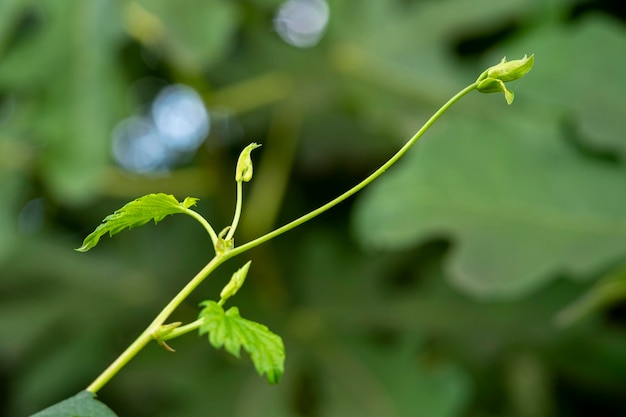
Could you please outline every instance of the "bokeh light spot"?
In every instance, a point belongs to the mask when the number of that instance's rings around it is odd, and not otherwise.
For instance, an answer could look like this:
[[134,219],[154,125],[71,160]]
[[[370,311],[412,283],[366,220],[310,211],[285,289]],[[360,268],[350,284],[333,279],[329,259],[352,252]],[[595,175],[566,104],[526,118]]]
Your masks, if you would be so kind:
[[287,0],[279,9],[274,20],[274,25],[277,32],[284,41],[294,46],[303,48],[315,46],[321,39],[323,35],[329,19],[329,7],[325,0]]
[[117,126],[113,133],[113,155],[117,163],[124,168],[130,171],[144,174],[153,172],[166,171],[181,162],[191,157],[209,134],[210,121],[209,114],[199,94],[189,87],[177,84],[163,88],[158,94],[150,106],[149,116],[143,117],[136,116],[128,118]]
[[139,173],[146,173],[166,169],[168,165],[168,150],[153,124],[151,120],[141,117],[131,117],[120,123],[113,132],[113,154],[116,161],[127,170]]
[[177,151],[189,151],[197,149],[206,137],[209,131],[210,122],[209,115],[198,93],[185,85],[173,85],[167,87],[160,92],[152,106],[152,117],[159,134],[163,137],[165,145]]

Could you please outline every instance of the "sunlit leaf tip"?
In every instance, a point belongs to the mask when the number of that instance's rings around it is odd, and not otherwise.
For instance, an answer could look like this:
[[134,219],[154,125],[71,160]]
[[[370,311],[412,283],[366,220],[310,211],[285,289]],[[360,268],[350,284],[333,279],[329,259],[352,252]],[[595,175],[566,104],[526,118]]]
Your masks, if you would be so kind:
[[202,309],[200,316],[204,321],[199,330],[200,335],[208,334],[210,343],[217,349],[223,347],[234,356],[239,357],[242,346],[249,354],[259,375],[265,375],[268,382],[274,384],[279,382],[284,372],[285,351],[282,338],[269,330],[265,325],[242,318],[237,307],[232,307],[225,312],[221,306],[214,301],[206,301],[201,303]]
[[187,209],[196,205],[199,200],[198,198],[190,197],[186,197],[182,203],[182,206]]
[[162,193],[150,194],[141,197],[128,203],[110,215],[104,218],[103,223],[98,226],[94,231],[85,238],[81,247],[76,249],[78,252],[86,252],[97,245],[101,237],[107,234],[111,237],[125,229],[130,229],[141,226],[152,220],[157,223],[169,215],[179,213],[187,213],[188,209],[197,203],[198,199],[190,197],[185,198],[183,202],[179,202],[174,196]]

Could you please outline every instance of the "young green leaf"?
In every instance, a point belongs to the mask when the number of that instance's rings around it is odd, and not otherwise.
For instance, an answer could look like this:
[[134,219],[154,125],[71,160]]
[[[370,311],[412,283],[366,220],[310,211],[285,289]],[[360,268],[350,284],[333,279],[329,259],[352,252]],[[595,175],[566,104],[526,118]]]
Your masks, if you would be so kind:
[[201,305],[204,309],[200,312],[200,316],[204,321],[199,330],[200,335],[208,333],[211,344],[216,348],[224,347],[229,353],[239,358],[241,346],[249,353],[259,375],[265,374],[269,383],[274,384],[279,381],[284,371],[285,351],[281,337],[273,333],[264,325],[242,318],[237,307],[232,307],[225,312],[221,306],[214,301],[204,301]]
[[81,247],[75,250],[85,252],[96,246],[102,236],[108,233],[110,237],[118,233],[127,228],[129,229],[141,226],[152,220],[157,223],[169,215],[179,213],[184,213],[188,214],[189,208],[195,205],[199,199],[188,197],[181,203],[172,195],[160,193],[146,195],[128,203],[104,219],[102,223],[90,234],[85,238]]
[[67,399],[49,407],[35,414],[30,417],[67,417],[71,416],[90,417],[116,417],[118,416],[104,404],[96,399],[96,394],[85,390]]
[[226,300],[236,294],[241,287],[245,281],[251,262],[249,260],[244,266],[239,269],[232,275],[230,280],[222,290],[220,293],[220,300],[219,304],[223,305]]

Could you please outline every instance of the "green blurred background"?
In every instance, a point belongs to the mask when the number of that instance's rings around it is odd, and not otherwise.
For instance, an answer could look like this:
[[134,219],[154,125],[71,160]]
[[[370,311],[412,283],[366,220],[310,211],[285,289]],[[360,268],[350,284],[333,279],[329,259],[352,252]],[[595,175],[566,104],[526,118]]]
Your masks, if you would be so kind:
[[226,264],[178,310],[172,320],[193,321],[202,299],[215,298],[231,273],[248,259],[254,260],[246,285],[234,300],[244,317],[264,323],[284,338],[287,350],[286,375],[277,387],[258,377],[248,358],[235,360],[192,334],[171,342],[176,354],[150,345],[99,393],[99,397],[121,416],[358,417],[537,417],[626,416],[626,137],[626,31],[618,2],[559,0],[387,0],[263,0],[229,1],[0,0],[0,416],[24,416],[82,390],[125,348],[161,308],[211,256],[210,239],[193,219],[177,217],[105,240],[87,255],[72,251],[102,218],[130,200],[153,191],[200,198],[198,209],[218,231],[230,222],[234,203],[234,168],[239,151],[253,140],[264,145],[254,153],[255,177],[246,187],[244,215],[236,240],[242,243],[319,206],[365,177],[401,146],[441,104],[505,55],[511,60],[535,52],[535,69],[511,86],[517,98],[509,108],[501,95],[470,94],[445,115],[409,155],[364,193],[306,225]]

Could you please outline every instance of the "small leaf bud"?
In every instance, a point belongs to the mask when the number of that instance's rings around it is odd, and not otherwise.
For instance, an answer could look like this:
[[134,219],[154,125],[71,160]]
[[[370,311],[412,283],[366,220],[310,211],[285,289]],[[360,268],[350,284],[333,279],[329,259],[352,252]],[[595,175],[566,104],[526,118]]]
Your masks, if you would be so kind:
[[234,248],[234,238],[226,238],[227,234],[231,228],[231,226],[226,226],[218,235],[217,240],[215,243],[215,248],[216,254],[220,255]]
[[476,86],[477,90],[483,93],[489,93],[500,92],[504,93],[508,105],[512,104],[514,97],[514,93],[506,88],[505,83],[498,79],[491,78],[487,78],[481,81],[480,81],[477,87]]
[[245,280],[248,271],[252,261],[248,261],[245,265],[236,271],[232,276],[230,280],[222,290],[220,294],[221,302],[225,301],[227,299],[236,294],[243,284]]
[[479,92],[486,93],[500,92],[504,93],[508,105],[512,104],[514,97],[514,93],[505,87],[505,82],[517,80],[531,70],[534,63],[534,53],[529,58],[525,55],[522,59],[510,61],[506,61],[506,57],[498,64],[491,67],[484,71],[478,78],[476,88]]
[[235,181],[238,182],[248,182],[251,180],[253,173],[253,166],[250,154],[251,154],[251,151],[261,146],[256,143],[252,143],[245,147],[241,153],[238,160],[236,168]]
[[491,78],[498,79],[504,82],[513,81],[522,77],[532,69],[534,62],[534,53],[529,58],[525,55],[522,59],[510,61],[507,61],[505,56],[500,63],[487,69],[487,78]]

